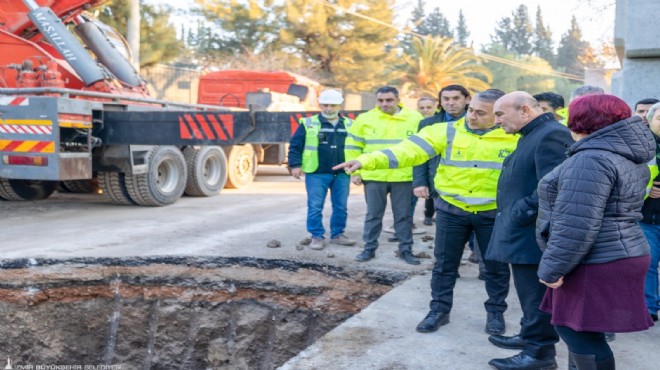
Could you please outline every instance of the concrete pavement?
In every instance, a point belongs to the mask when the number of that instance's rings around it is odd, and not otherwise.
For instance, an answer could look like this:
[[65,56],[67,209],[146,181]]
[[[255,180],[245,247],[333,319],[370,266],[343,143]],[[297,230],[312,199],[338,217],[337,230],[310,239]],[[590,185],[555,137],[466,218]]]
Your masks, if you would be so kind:
[[[486,315],[483,305],[486,295],[483,282],[477,279],[477,265],[467,264],[460,267],[462,277],[458,280],[455,290],[454,305],[449,324],[443,326],[436,332],[428,334],[417,333],[414,328],[427,312],[430,295],[430,273],[412,277],[333,330],[283,365],[280,370],[314,369],[389,370],[465,370],[492,369],[487,363],[490,359],[508,357],[518,352],[497,348],[487,341],[488,336],[484,331]],[[650,370],[660,368],[660,352],[657,347],[660,342],[660,327],[656,326],[647,331],[637,333],[617,334],[616,340],[610,343],[616,359],[618,369],[631,370]],[[519,333],[520,308],[512,285],[508,300],[509,308],[505,314],[507,329],[506,336]],[[565,344],[561,342],[557,345],[559,370],[567,368],[567,353]]]

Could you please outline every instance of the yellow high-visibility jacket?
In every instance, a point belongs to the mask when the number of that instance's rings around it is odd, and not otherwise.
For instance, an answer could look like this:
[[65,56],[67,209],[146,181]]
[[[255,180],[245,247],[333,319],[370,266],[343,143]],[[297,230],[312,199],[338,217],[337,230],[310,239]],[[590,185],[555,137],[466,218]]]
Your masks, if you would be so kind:
[[[397,114],[389,115],[376,108],[359,115],[348,130],[349,134],[345,144],[345,161],[353,160],[362,154],[381,150],[397,144],[417,132],[419,123],[424,118],[420,113],[400,106],[400,110]],[[393,182],[407,182],[412,181],[412,165],[389,168],[385,167],[360,170],[358,174],[366,181]]]
[[508,135],[499,127],[481,135],[476,134],[466,129],[465,118],[456,121],[439,123],[425,127],[420,132],[397,145],[377,152],[362,155],[357,158],[364,170],[372,170],[378,168],[392,168],[418,165],[437,155],[442,156],[434,181],[436,190],[445,201],[468,212],[476,212],[496,209],[497,184],[504,159],[515,150],[520,135]]

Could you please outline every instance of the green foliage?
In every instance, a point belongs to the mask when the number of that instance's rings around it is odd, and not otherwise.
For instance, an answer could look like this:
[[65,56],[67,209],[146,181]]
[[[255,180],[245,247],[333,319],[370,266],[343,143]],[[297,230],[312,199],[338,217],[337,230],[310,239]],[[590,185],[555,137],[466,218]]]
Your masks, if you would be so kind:
[[461,9],[459,12],[458,24],[455,31],[456,35],[456,40],[458,44],[464,47],[468,47],[468,40],[470,33],[468,29],[466,20]]
[[394,47],[396,43],[397,31],[371,20],[375,19],[386,24],[391,24],[393,19],[392,0],[338,0],[336,5],[344,9],[355,9],[356,13],[372,19],[367,19],[339,11],[314,0],[286,0],[285,11],[286,18],[280,31],[279,40],[281,46],[295,55],[310,63],[321,75],[323,83],[354,91],[367,91],[387,83],[395,65],[396,57]]
[[571,20],[571,25],[568,31],[562,36],[557,54],[557,66],[565,69],[566,72],[581,75],[583,74],[585,66],[585,59],[587,53],[593,52],[588,42],[582,40],[582,33],[574,15]]
[[280,23],[278,19],[282,19],[282,9],[269,1],[249,0],[217,0],[212,2],[204,0],[195,0],[201,7],[201,13],[207,21],[198,23],[197,29],[191,31],[187,40],[188,45],[194,50],[198,57],[212,60],[238,56],[244,53],[256,54],[272,47],[276,40]]
[[[177,39],[176,31],[173,25],[169,23],[169,19],[171,10],[165,6],[156,7],[141,3],[140,46],[140,66],[143,67],[172,60],[180,56],[183,51],[183,43]],[[129,7],[128,0],[113,0],[100,7],[99,20],[114,28],[125,37],[127,28],[126,21],[129,15]]]
[[496,62],[487,62],[486,67],[492,72],[493,78],[492,87],[508,92],[516,91],[520,90],[535,93],[546,91],[555,91],[556,83],[555,78],[548,76],[552,70],[552,66],[545,60],[535,56],[527,55],[517,55],[511,52],[507,52],[504,48],[498,45],[491,45],[485,52],[516,62],[523,63],[531,67],[524,69]]
[[549,27],[544,24],[543,18],[540,6],[538,6],[536,14],[536,22],[534,30],[533,45],[533,54],[553,64],[555,59],[552,36],[552,33]]
[[405,94],[410,94],[415,97],[426,95],[436,96],[441,88],[450,84],[460,84],[473,91],[481,91],[489,88],[492,77],[491,73],[482,65],[472,50],[459,47],[453,44],[453,39],[437,37],[433,38],[417,39],[413,40],[413,55],[404,55],[405,69],[405,75],[400,80],[403,84],[402,89]]
[[453,32],[451,31],[449,22],[445,16],[441,13],[439,8],[435,7],[431,13],[426,18],[423,23],[424,28],[424,32],[419,32],[419,33],[433,37],[453,38]]

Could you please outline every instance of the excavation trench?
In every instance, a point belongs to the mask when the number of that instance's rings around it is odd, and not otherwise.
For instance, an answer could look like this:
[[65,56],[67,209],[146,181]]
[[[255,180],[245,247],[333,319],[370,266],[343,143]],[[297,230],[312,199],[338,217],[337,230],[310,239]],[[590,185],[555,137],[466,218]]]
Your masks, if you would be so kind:
[[155,258],[99,259],[83,258],[64,260],[38,259],[2,260],[0,265],[0,359],[10,358],[15,368],[36,368],[40,365],[108,366],[117,369],[274,369],[392,288],[394,284],[406,278],[403,273],[346,269],[334,266],[278,260],[247,258]]

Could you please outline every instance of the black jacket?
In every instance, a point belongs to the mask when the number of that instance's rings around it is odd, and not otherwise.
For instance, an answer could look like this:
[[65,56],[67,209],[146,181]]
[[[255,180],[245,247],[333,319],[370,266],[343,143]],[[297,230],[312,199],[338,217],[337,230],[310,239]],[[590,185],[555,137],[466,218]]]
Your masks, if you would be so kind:
[[[660,224],[660,198],[650,198],[650,197],[645,200],[644,205],[642,209],[643,220],[641,222],[648,224],[656,225]],[[656,146],[656,166],[660,165],[660,137],[653,134],[655,140]],[[660,181],[660,174],[653,180],[656,181]]]
[[[347,133],[345,125],[345,119],[341,114],[338,124],[334,126],[326,120],[323,116],[319,114],[319,118],[322,132],[319,135],[318,155],[319,165],[317,169],[314,173],[343,173],[345,170],[333,171],[332,167],[345,162],[344,150]],[[305,146],[306,130],[303,124],[299,126],[290,140],[288,156],[289,168],[296,168],[302,166],[302,154]]]
[[650,174],[647,164],[655,155],[655,144],[650,131],[639,117],[633,117],[602,128],[571,146],[568,153],[569,158],[542,179],[538,186],[539,202],[539,215],[537,223],[537,241],[543,253],[538,272],[538,278],[551,283],[568,274],[579,264],[601,264],[625,258],[649,255],[649,246],[637,221],[642,220],[641,211]]
[[556,121],[552,113],[545,113],[536,118],[520,130],[521,137],[516,150],[505,159],[498,183],[497,202],[498,210],[492,235],[485,259],[517,264],[538,264],[542,254],[536,243],[535,229],[538,207],[537,187],[539,180],[565,160],[567,148],[573,143],[569,129]]
[[[413,189],[417,187],[428,187],[431,195],[431,197],[437,197],[437,193],[435,193],[434,183],[434,179],[437,173],[437,169],[439,165],[441,157],[439,156],[434,156],[424,163],[413,167],[413,181],[412,183]],[[422,120],[419,124],[418,131],[426,127],[437,123],[446,122],[445,116],[445,111],[441,109],[433,115]],[[457,120],[461,118],[461,117],[454,119]]]

